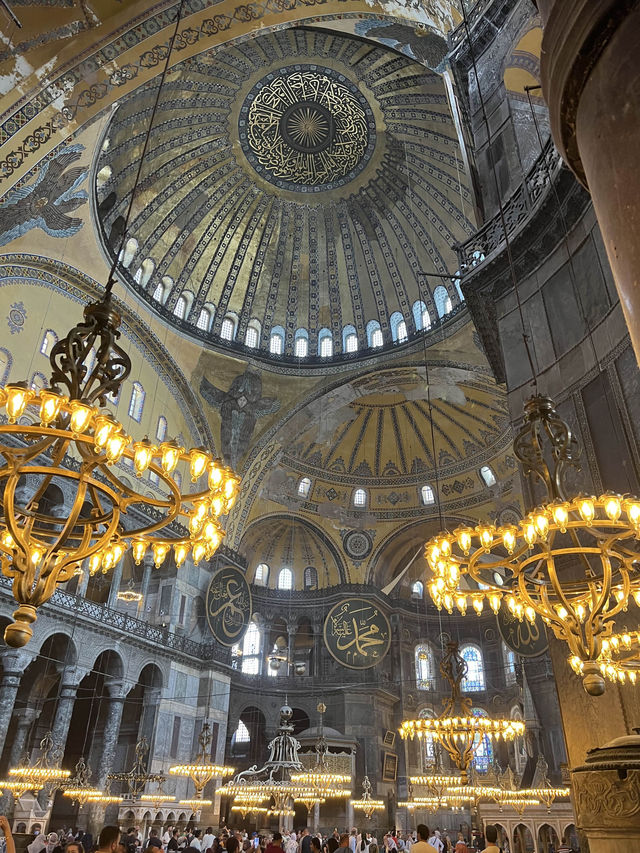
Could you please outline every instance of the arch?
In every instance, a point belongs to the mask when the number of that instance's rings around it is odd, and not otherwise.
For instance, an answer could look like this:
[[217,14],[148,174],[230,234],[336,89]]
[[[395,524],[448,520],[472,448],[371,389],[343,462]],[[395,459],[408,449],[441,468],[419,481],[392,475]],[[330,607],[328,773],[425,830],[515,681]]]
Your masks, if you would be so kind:
[[424,596],[424,585],[422,581],[416,580],[412,585],[412,598],[418,599],[422,599]]
[[167,434],[168,424],[166,417],[161,414],[158,419],[156,430],[156,439],[161,442],[165,440]]
[[[488,735],[476,735],[475,741],[473,765],[477,772],[486,774],[493,763],[494,758],[492,742]],[[489,717],[485,709],[473,707],[472,712],[475,716],[482,717]]]
[[345,325],[343,329],[342,340],[342,348],[344,353],[356,352],[358,348],[358,342],[357,331],[353,325]]
[[560,845],[557,833],[553,826],[548,823],[544,823],[538,827],[537,836],[538,834],[538,853],[555,853]]
[[250,348],[256,348],[260,345],[261,329],[261,323],[256,319],[254,318],[249,321],[245,334],[245,345]]
[[174,281],[172,277],[168,276],[163,276],[160,281],[158,281],[153,292],[152,297],[153,299],[163,305],[165,304],[168,296],[174,285]]
[[312,566],[307,566],[304,570],[304,589],[318,589],[318,574],[316,568]]
[[529,828],[524,823],[520,823],[514,827],[512,839],[513,840],[512,849],[512,853],[534,853],[535,849],[534,839]]
[[446,288],[442,285],[438,285],[433,292],[433,296],[436,309],[439,318],[443,318],[452,311],[452,303],[451,298]]
[[435,503],[435,495],[432,487],[428,484],[424,484],[421,489],[421,498],[423,505],[431,505]]
[[206,303],[200,310],[196,324],[197,328],[208,333],[211,329],[215,314],[215,308],[212,303]]
[[262,632],[255,618],[252,618],[244,635],[242,642],[242,649],[241,670],[243,674],[259,675],[261,670]]
[[412,308],[414,323],[416,330],[429,330],[431,327],[431,318],[427,307],[423,300],[414,301]]
[[331,332],[328,328],[322,328],[318,334],[318,354],[323,358],[332,357],[333,353],[333,340]]
[[278,577],[277,588],[281,590],[292,590],[294,581],[293,572],[290,568],[285,567],[280,570]]
[[11,368],[13,359],[9,350],[5,348],[0,348],[0,384],[5,385],[8,379]]
[[150,258],[145,258],[136,272],[134,278],[135,281],[141,285],[141,287],[146,287],[150,280],[155,268],[155,262]]
[[282,355],[284,352],[285,330],[282,326],[274,326],[271,331],[269,342],[269,352],[274,355]]
[[47,386],[47,378],[43,373],[39,372],[35,372],[32,377],[30,382],[30,386],[37,394]]
[[299,482],[297,490],[298,496],[306,498],[309,494],[311,486],[311,479],[307,477],[302,477]]
[[157,688],[160,689],[164,687],[164,680],[162,671],[155,662],[150,661],[145,663],[141,666],[137,680],[137,682],[145,687]]
[[380,323],[376,320],[372,320],[367,323],[366,331],[368,346],[371,348],[377,348],[383,346],[384,341]]
[[256,585],[267,586],[269,575],[269,566],[265,563],[259,563],[255,570],[254,577],[254,582]]
[[480,692],[486,690],[486,683],[483,656],[480,647],[472,643],[467,643],[459,647],[459,652],[461,656],[465,661],[467,665],[467,672],[462,680],[461,685],[462,692]]
[[146,394],[141,383],[136,381],[133,384],[128,410],[128,415],[138,422],[141,422]]
[[175,304],[173,311],[175,317],[181,320],[186,320],[193,304],[194,296],[190,291],[183,291],[178,298]]
[[237,322],[235,316],[231,314],[226,314],[222,321],[220,329],[220,336],[222,340],[233,341],[235,338]]
[[309,339],[308,332],[305,328],[300,328],[296,330],[294,338],[294,355],[299,358],[307,357],[308,353]]
[[393,341],[399,343],[405,342],[408,339],[406,322],[404,317],[401,312],[394,312],[390,318],[390,325]]
[[480,477],[485,485],[490,488],[495,485],[497,481],[495,473],[490,465],[483,465],[479,470]]
[[358,488],[354,490],[352,497],[352,503],[355,508],[362,508],[366,507],[368,502],[368,498],[366,490]]
[[56,333],[52,330],[47,330],[44,334],[40,348],[40,353],[46,356],[49,356],[53,347],[58,341],[58,337]]
[[427,643],[421,643],[415,647],[414,656],[416,681],[416,685],[419,690],[433,690],[435,686],[435,666],[433,650]]
[[111,648],[107,648],[97,654],[92,665],[93,671],[113,678],[117,680],[124,678],[125,666],[123,658],[118,652]]
[[124,267],[129,268],[138,249],[138,242],[135,238],[131,237],[127,239],[127,240],[119,255],[119,259]]
[[231,749],[232,755],[238,756],[239,752],[244,754],[244,746],[250,744],[251,740],[249,730],[243,721],[239,719],[238,725],[231,739]]

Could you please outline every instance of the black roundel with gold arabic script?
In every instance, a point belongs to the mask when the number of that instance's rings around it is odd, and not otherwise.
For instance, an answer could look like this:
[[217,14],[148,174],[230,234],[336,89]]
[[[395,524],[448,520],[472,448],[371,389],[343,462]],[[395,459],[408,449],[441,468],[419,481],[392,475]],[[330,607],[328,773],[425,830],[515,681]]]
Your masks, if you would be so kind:
[[230,565],[222,568],[212,577],[208,588],[206,602],[206,613],[209,626],[214,638],[221,644],[229,647],[239,642],[247,627],[252,615],[252,603],[251,592],[244,575],[238,568]]
[[509,610],[503,602],[496,618],[500,633],[505,643],[512,651],[524,657],[535,657],[546,651],[548,647],[548,643],[545,626],[539,614],[533,623],[523,618],[521,622]]
[[350,668],[361,669],[372,667],[381,661],[390,649],[391,629],[388,619],[378,606],[365,599],[357,598],[350,598],[334,606],[329,613],[324,623],[324,638],[326,647],[334,658],[343,665]]

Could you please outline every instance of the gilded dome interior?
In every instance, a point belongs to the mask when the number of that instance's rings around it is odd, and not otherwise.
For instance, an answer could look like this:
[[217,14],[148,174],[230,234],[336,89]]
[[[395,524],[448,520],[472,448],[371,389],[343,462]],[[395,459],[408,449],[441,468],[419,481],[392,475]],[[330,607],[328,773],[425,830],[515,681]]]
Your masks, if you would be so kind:
[[[169,71],[157,109],[119,273],[157,312],[184,331],[212,344],[284,358],[340,357],[405,340],[456,308],[461,300],[452,245],[474,229],[472,206],[457,136],[442,78],[424,66],[379,44],[315,29],[293,28],[222,46],[179,63]],[[96,168],[98,212],[108,252],[118,243],[157,89],[155,80],[123,98],[108,126]]]

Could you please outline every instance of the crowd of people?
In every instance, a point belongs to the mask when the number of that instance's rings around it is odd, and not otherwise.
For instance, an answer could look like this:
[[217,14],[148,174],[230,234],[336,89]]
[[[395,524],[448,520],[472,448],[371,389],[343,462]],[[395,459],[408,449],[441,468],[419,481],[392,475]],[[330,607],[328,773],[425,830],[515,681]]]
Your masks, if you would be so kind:
[[[332,833],[312,835],[306,827],[298,832],[292,831],[288,833],[274,832],[268,835],[224,828],[215,832],[211,826],[204,830],[195,827],[181,828],[171,825],[161,830],[153,827],[145,836],[138,827],[129,827],[124,833],[118,826],[104,826],[95,845],[92,836],[85,831],[63,830],[46,834],[39,833],[27,847],[27,853],[177,853],[181,851],[188,853],[343,853],[446,853],[509,853],[508,849],[498,846],[498,833],[495,826],[486,826],[484,834],[474,831],[468,839],[461,831],[453,841],[450,834],[437,828],[432,831],[423,824],[419,824],[413,833],[401,833],[394,830],[385,833],[380,842],[374,834],[354,828],[349,832],[340,833],[336,827]],[[7,817],[0,816],[0,828],[4,836],[4,845],[0,835],[0,853],[17,853]],[[556,853],[568,852],[570,847],[560,847]]]

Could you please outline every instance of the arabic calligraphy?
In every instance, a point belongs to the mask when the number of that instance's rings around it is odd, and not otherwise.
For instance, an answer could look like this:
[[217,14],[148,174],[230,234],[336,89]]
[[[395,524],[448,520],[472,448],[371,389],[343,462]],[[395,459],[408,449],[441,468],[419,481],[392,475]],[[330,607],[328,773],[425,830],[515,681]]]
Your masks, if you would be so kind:
[[500,633],[506,645],[516,653],[525,657],[535,657],[546,651],[548,645],[545,627],[539,615],[532,624],[524,618],[521,623],[503,604],[497,616],[497,622]]
[[224,646],[231,646],[239,641],[246,628],[251,617],[252,609],[251,593],[243,573],[234,566],[226,566],[218,571],[211,579],[207,593],[206,612],[208,623],[211,631],[216,640]]
[[346,667],[362,669],[376,665],[387,654],[390,644],[390,626],[386,616],[377,606],[364,599],[352,598],[335,605],[329,613],[325,621],[324,630],[325,645],[334,658]]
[[239,122],[239,134],[245,153],[256,170],[276,185],[292,189],[311,188],[316,191],[328,189],[352,179],[367,162],[375,143],[375,120],[365,98],[351,81],[331,69],[318,69],[316,65],[282,69],[277,75],[270,75],[250,92],[241,110]]

